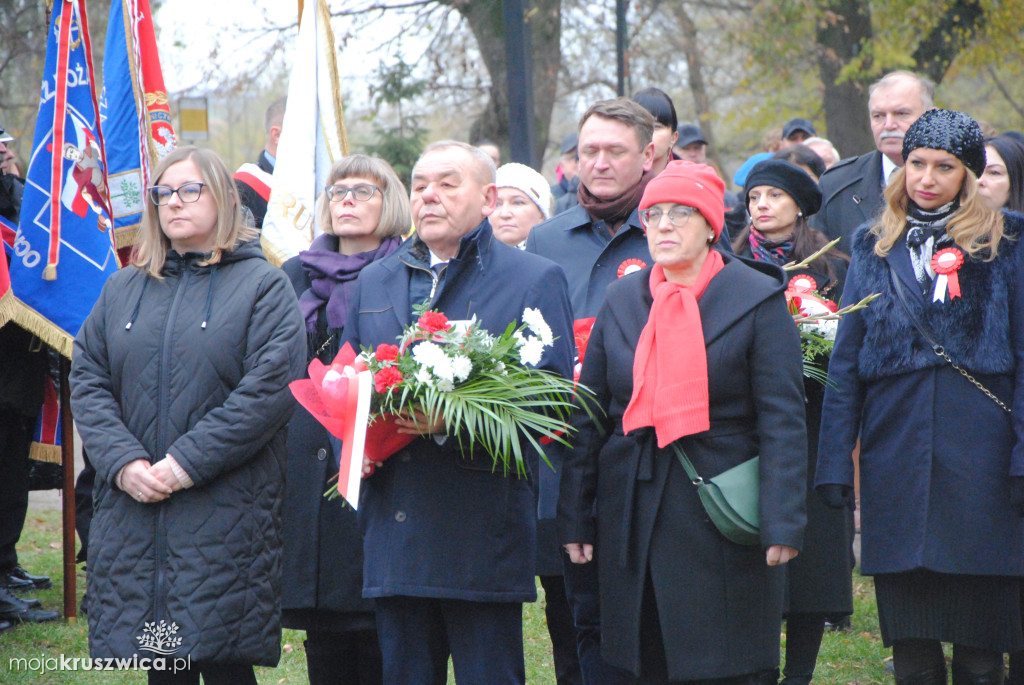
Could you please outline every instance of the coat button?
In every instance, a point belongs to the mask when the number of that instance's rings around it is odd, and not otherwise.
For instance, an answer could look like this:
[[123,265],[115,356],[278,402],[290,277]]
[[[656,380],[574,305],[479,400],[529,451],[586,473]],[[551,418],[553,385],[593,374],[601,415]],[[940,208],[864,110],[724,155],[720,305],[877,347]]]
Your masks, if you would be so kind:
[[411,456],[409,452],[407,451],[403,451],[400,455],[400,461],[403,462],[408,462],[411,460]]
[[407,517],[406,513],[403,511],[397,511],[395,515],[395,520],[400,523],[405,521]]
[[323,461],[326,459],[327,455],[327,450],[323,448],[320,448],[317,452],[317,457],[318,461]]

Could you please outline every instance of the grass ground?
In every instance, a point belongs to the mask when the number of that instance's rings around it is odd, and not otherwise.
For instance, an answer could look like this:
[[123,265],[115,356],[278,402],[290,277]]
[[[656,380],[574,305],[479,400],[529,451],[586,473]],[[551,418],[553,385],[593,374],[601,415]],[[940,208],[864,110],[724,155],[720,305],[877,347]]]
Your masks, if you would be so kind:
[[[122,684],[147,682],[144,673],[132,671],[86,672],[62,672],[46,669],[25,670],[12,663],[12,659],[58,660],[62,657],[85,657],[88,653],[86,620],[82,617],[77,623],[26,624],[0,636],[0,682],[7,684]],[[855,577],[855,614],[850,632],[826,633],[820,654],[814,682],[818,685],[862,685],[893,682],[883,669],[888,656],[880,641],[872,582],[867,578]],[[22,564],[32,572],[49,575],[54,581],[54,589],[38,593],[46,609],[60,609],[62,604],[60,512],[56,511],[31,511],[18,549]],[[527,682],[539,685],[555,684],[554,670],[543,610],[543,591],[538,588],[540,600],[524,608],[524,627]],[[282,661],[277,668],[258,668],[257,675],[260,685],[298,684],[307,682],[301,632],[284,631]],[[79,602],[85,585],[84,573],[79,572],[77,580]]]

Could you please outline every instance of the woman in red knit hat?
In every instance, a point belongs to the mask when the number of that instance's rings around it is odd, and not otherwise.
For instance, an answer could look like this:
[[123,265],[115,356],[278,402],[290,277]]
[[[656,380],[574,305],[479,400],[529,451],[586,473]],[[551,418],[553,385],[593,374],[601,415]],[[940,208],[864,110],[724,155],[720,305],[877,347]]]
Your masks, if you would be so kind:
[[[575,447],[564,467],[558,516],[562,539],[573,563],[599,563],[601,577],[602,653],[607,662],[631,671],[644,683],[668,683],[715,679],[743,685],[777,683],[784,564],[798,554],[805,524],[806,444],[800,340],[784,301],[785,275],[775,264],[747,262],[714,249],[724,224],[724,184],[709,166],[674,161],[648,184],[639,207],[654,265],[611,284],[590,339],[580,382],[593,389],[604,413],[577,415]],[[760,459],[760,540],[748,545],[731,542],[713,525],[678,457],[677,447],[685,452],[697,473],[707,480],[758,455]]]

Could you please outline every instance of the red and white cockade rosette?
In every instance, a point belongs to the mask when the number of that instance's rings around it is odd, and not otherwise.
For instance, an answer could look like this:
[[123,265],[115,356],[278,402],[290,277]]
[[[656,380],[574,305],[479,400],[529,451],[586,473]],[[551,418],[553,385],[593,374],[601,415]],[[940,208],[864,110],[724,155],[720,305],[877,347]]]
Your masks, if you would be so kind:
[[948,247],[934,253],[930,264],[932,269],[936,274],[936,278],[933,301],[944,302],[948,291],[950,300],[961,297],[961,293],[958,275],[957,273],[964,261],[964,254],[957,247]]
[[288,386],[301,406],[308,411],[334,436],[342,441],[337,489],[355,510],[358,506],[360,483],[363,476],[364,459],[369,461],[373,467],[411,442],[415,436],[398,433],[394,415],[379,416],[370,425],[371,399],[375,384],[386,383],[388,378],[375,378],[347,342],[328,367],[315,358],[308,366],[309,378],[292,382]]

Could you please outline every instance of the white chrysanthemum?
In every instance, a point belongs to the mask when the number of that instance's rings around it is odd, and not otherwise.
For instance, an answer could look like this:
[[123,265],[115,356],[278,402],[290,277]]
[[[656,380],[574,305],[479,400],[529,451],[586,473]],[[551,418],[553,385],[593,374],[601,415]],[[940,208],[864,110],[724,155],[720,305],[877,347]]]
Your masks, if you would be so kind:
[[818,322],[818,329],[822,336],[827,340],[833,341],[835,340],[839,322],[836,320],[823,320]]
[[442,379],[437,382],[437,389],[443,392],[451,392],[455,387],[454,383],[450,380],[446,379]]
[[517,330],[513,332],[513,338],[517,341],[520,346],[526,343],[526,338],[521,331]]
[[425,368],[420,368],[413,377],[419,383],[431,387],[433,386],[433,380],[430,371]]
[[495,370],[503,375],[507,375],[507,371],[505,366],[503,362],[498,361],[495,366]]
[[523,365],[537,365],[542,358],[544,345],[540,339],[536,337],[530,337],[523,346],[519,349],[520,360]]
[[429,341],[425,341],[420,343],[413,348],[412,355],[415,361],[422,366],[426,368],[432,368],[441,361],[446,359],[443,349],[438,345]]
[[537,335],[544,346],[548,346],[552,344],[554,340],[552,332],[539,309],[533,308],[525,308],[523,315],[523,320],[532,331]]
[[442,355],[433,365],[433,371],[434,375],[441,379],[453,382],[455,374],[451,360],[447,357]]
[[459,382],[465,381],[469,376],[473,369],[473,365],[471,359],[464,355],[457,355],[452,361],[452,365],[455,377]]

